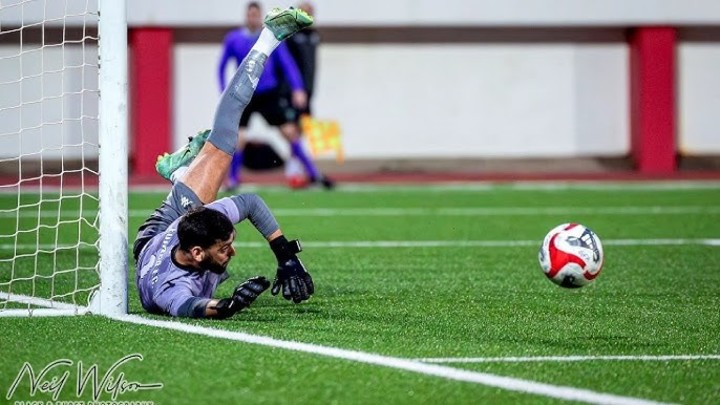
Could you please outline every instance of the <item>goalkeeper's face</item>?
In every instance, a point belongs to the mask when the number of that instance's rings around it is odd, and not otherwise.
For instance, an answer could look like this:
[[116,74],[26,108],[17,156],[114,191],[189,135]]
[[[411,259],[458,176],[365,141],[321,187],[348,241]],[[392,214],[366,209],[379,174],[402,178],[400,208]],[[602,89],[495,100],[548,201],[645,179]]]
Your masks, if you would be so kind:
[[203,250],[203,254],[204,258],[200,261],[199,266],[200,268],[208,270],[214,273],[220,274],[226,271],[228,265],[231,259],[236,253],[232,244],[235,238],[235,232],[233,232],[228,240],[222,241],[218,241],[208,248]]

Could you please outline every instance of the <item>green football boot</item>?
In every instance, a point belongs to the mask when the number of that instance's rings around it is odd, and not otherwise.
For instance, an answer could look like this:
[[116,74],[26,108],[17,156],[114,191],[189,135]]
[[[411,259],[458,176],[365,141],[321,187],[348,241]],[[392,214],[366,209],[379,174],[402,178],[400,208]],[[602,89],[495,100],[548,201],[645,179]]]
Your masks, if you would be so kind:
[[199,132],[194,136],[188,138],[189,140],[188,144],[171,154],[167,153],[158,156],[155,167],[157,172],[164,178],[170,181],[172,173],[179,168],[185,166],[189,166],[192,161],[199,153],[206,141],[211,131],[209,130]]
[[304,28],[308,27],[313,24],[313,17],[301,10],[292,7],[286,9],[274,8],[265,16],[264,22],[266,27],[273,33],[276,38],[281,41],[293,35]]

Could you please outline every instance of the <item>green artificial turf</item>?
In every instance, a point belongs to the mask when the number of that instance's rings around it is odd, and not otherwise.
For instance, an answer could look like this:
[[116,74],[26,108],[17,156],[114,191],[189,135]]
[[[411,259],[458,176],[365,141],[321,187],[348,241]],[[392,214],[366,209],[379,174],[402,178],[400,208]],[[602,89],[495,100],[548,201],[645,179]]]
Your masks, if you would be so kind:
[[[493,357],[631,355],[640,356],[720,354],[720,246],[697,243],[698,239],[720,239],[720,187],[646,189],[630,185],[604,188],[525,189],[518,187],[394,187],[327,192],[262,189],[258,192],[275,212],[285,233],[306,243],[301,257],[316,281],[317,292],[309,302],[296,306],[269,294],[261,296],[251,309],[225,321],[174,321],[400,358],[482,358]],[[76,364],[98,364],[101,372],[126,354],[141,353],[145,358],[123,367],[129,381],[164,383],[163,389],[122,394],[118,401],[152,401],[159,404],[278,403],[555,403],[556,399],[352,361],[120,322],[96,316],[51,318],[0,318],[0,403],[27,400],[52,400],[48,394],[29,395],[29,379],[24,379],[10,398],[5,396],[25,361],[37,371],[53,360],[64,358],[74,361],[61,400],[75,400]],[[0,194],[0,219],[0,290],[86,305],[88,290],[97,284],[96,203],[90,196],[51,203],[58,195],[22,195],[26,207],[14,213],[19,197]],[[445,366],[648,400],[696,404],[720,402],[720,359],[655,361],[625,360],[453,363]],[[605,243],[606,262],[595,284],[573,292],[557,287],[544,278],[537,262],[537,249],[546,232],[561,223],[574,221],[590,226]],[[229,267],[233,278],[219,287],[218,296],[228,295],[236,284],[253,275],[274,276],[274,258],[254,229],[245,223],[238,226],[238,254]],[[132,193],[130,200],[130,236],[164,196],[156,193]],[[153,319],[172,320],[142,313],[130,268],[130,312]],[[412,246],[413,242],[446,242],[441,246]],[[494,241],[494,246],[468,246],[461,243]],[[378,241],[403,242],[405,247],[378,245]],[[0,303],[0,309],[23,306]],[[92,400],[88,390],[80,400]]]

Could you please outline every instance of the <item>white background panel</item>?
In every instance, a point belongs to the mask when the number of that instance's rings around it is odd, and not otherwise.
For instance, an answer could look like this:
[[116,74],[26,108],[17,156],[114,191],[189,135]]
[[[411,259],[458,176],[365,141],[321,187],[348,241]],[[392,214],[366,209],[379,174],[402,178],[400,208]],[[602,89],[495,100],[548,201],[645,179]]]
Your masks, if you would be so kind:
[[[338,120],[342,126],[347,158],[426,157],[494,157],[604,155],[615,155],[627,152],[628,115],[627,86],[627,52],[624,44],[583,45],[559,44],[405,45],[328,45],[321,47],[318,85],[314,108],[317,117]],[[181,44],[175,49],[175,110],[176,144],[195,131],[210,125],[219,93],[216,76],[216,66],[220,50],[218,46]],[[257,134],[264,132],[263,128],[255,126],[250,129]]]
[[715,155],[720,154],[720,74],[720,43],[704,42],[682,44],[679,48],[678,76],[679,86],[679,147],[681,152],[686,154]]

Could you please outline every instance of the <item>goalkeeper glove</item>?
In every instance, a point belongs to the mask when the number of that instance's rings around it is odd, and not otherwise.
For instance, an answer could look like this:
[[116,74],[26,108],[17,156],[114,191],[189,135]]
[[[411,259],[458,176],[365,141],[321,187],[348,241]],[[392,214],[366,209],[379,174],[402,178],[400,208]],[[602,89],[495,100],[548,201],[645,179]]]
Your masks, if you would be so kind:
[[278,261],[276,277],[273,283],[271,291],[272,295],[277,295],[282,289],[282,294],[285,299],[298,303],[309,299],[314,292],[314,284],[312,278],[302,263],[296,255],[303,250],[298,240],[288,241],[283,235],[270,242],[270,246]]
[[223,319],[231,316],[243,309],[249,307],[259,295],[270,287],[270,282],[264,277],[258,276],[249,279],[236,287],[233,293],[232,297],[222,299],[216,304],[215,309],[218,313],[214,318]]

